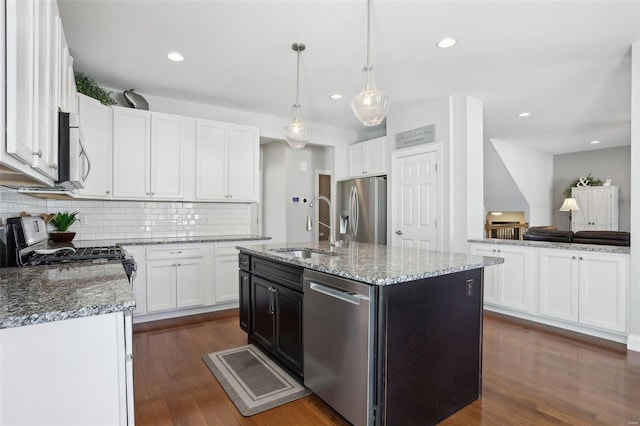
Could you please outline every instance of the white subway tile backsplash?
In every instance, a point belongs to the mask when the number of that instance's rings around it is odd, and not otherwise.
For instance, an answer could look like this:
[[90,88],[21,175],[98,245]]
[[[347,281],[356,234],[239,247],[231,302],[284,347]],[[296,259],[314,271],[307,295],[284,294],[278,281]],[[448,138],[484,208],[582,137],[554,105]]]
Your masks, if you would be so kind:
[[79,210],[81,221],[74,224],[71,229],[77,233],[76,239],[83,240],[104,239],[176,237],[183,236],[203,236],[245,234],[250,234],[251,211],[250,204],[218,203],[107,201],[67,200],[45,200],[18,193],[10,188],[0,187],[0,219],[16,216],[23,211],[36,215],[43,213],[55,213],[59,211],[70,211]]

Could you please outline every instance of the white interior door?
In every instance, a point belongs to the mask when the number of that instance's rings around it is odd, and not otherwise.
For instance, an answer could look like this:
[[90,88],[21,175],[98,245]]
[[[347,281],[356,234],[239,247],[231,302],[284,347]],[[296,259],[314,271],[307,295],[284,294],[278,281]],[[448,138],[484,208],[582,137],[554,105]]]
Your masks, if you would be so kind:
[[406,248],[435,249],[439,248],[437,226],[439,209],[438,204],[439,197],[437,175],[437,151],[421,153],[394,158],[394,165],[393,188],[394,192],[392,209],[395,209],[391,231],[392,245]]

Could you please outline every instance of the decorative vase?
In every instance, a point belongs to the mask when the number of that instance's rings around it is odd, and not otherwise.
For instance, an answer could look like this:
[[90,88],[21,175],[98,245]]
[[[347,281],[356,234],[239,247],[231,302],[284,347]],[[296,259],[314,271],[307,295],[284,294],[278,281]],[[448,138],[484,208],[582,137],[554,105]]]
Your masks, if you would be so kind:
[[62,243],[71,242],[77,233],[73,232],[66,232],[54,231],[48,234],[51,240],[57,243]]

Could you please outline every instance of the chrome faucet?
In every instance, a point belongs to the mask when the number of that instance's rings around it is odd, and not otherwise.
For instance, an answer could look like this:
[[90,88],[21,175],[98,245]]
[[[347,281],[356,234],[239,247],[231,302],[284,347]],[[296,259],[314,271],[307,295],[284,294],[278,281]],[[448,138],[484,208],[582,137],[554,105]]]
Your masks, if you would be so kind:
[[[312,220],[315,221],[329,229],[329,240],[330,246],[338,246],[335,238],[334,231],[334,213],[332,205],[330,199],[324,196],[319,195],[313,198],[309,204],[309,208],[306,220],[306,230],[311,232],[312,228]],[[328,225],[318,220],[311,217],[311,210],[317,200],[322,200],[326,201],[329,206],[330,210],[330,224]]]

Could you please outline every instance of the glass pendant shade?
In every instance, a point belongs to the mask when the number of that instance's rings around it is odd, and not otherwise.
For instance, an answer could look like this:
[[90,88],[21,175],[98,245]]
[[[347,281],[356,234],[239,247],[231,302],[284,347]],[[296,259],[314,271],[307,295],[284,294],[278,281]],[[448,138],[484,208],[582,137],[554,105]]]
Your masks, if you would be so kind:
[[362,91],[351,101],[351,106],[354,113],[364,126],[375,126],[380,124],[386,116],[389,110],[390,102],[390,98],[388,94],[381,92],[376,88],[373,75],[373,66],[368,66],[363,68],[364,84]]
[[295,103],[293,106],[293,116],[290,124],[283,128],[286,141],[291,148],[296,149],[300,149],[304,147],[310,139],[311,129],[304,124],[300,116],[299,110],[301,106],[299,102],[300,61],[300,52],[304,51],[306,47],[304,43],[293,43],[291,49],[297,52],[297,64],[296,87],[296,98]]
[[285,138],[290,147],[294,149],[299,149],[304,147],[308,143],[311,133],[311,129],[305,125],[300,116],[299,111],[300,105],[293,105],[293,117],[291,123],[283,128],[285,134]]

